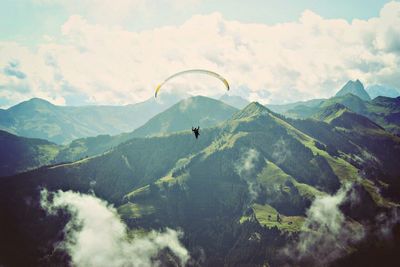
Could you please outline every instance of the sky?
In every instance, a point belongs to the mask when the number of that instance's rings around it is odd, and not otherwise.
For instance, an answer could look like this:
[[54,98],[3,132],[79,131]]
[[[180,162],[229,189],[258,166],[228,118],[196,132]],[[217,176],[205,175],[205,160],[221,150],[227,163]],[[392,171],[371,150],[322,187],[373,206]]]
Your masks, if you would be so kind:
[[[234,0],[40,0],[1,0],[0,8],[0,107],[5,108],[33,97],[39,97],[60,105],[76,105],[99,104],[117,105],[141,102],[153,96],[155,87],[167,77],[177,71],[195,68],[209,69],[218,72],[228,80],[231,86],[229,94],[241,96],[249,100],[264,103],[286,103],[314,98],[331,97],[348,80],[360,79],[366,87],[376,83],[400,89],[400,2],[375,0],[334,1],[320,0],[289,1],[261,0],[244,1]],[[163,90],[214,96],[224,93],[221,84],[215,79],[198,75],[189,75],[169,82]]]

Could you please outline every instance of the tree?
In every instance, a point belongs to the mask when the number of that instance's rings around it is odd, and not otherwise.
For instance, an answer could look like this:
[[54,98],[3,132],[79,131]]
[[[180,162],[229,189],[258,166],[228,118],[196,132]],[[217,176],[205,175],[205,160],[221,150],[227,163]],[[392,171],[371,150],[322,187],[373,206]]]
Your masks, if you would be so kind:
[[281,223],[282,221],[281,217],[280,216],[278,212],[277,215],[277,222]]

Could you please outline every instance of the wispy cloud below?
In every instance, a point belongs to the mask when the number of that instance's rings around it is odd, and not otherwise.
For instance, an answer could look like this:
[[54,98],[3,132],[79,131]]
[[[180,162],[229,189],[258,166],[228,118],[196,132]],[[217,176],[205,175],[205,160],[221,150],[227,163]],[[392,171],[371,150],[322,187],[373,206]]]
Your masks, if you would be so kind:
[[332,195],[327,195],[316,198],[308,210],[306,220],[304,224],[304,230],[300,235],[298,241],[293,244],[289,245],[283,249],[283,254],[295,262],[305,264],[308,266],[327,266],[333,261],[346,254],[350,246],[361,240],[365,234],[365,229],[361,224],[346,220],[345,216],[339,208],[346,200],[348,194],[352,187],[351,184],[344,184],[336,194]]
[[235,170],[238,175],[246,182],[248,187],[249,199],[247,204],[253,203],[258,197],[259,193],[261,189],[259,184],[256,178],[257,173],[256,172],[256,165],[260,159],[260,155],[258,151],[252,148],[242,153],[240,159],[236,162],[235,166]]
[[183,233],[167,228],[165,232],[152,231],[145,235],[138,237],[130,237],[126,226],[121,220],[115,208],[104,201],[92,195],[82,194],[70,191],[59,191],[55,193],[50,193],[45,190],[41,190],[41,206],[50,214],[54,214],[59,210],[64,210],[71,214],[71,218],[66,225],[64,230],[66,237],[58,247],[64,250],[70,255],[73,266],[106,266],[110,267],[131,266],[156,266],[160,263],[155,260],[159,252],[165,249],[169,249],[179,260],[178,264],[183,265],[189,260],[189,254],[185,247],[180,243],[179,238]]

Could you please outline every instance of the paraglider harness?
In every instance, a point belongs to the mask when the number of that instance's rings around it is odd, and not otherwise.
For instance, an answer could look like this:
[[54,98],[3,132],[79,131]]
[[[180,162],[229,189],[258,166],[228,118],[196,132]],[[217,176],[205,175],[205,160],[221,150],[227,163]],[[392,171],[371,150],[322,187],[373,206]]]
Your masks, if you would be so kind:
[[199,135],[200,135],[199,131],[200,127],[198,126],[197,128],[193,128],[192,126],[192,130],[194,133],[197,140]]

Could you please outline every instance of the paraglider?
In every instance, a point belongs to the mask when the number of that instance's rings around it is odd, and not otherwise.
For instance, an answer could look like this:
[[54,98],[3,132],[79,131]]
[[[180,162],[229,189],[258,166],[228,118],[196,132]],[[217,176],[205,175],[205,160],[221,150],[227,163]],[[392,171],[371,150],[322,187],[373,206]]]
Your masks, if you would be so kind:
[[170,76],[166,79],[160,84],[156,87],[155,94],[155,98],[156,98],[162,86],[170,80],[178,76],[179,76],[191,73],[198,73],[203,74],[210,75],[222,81],[228,91],[230,89],[228,81],[223,77],[219,74],[215,72],[203,69],[189,69],[191,70],[187,70],[176,73]]
[[[176,73],[172,75],[167,78],[160,84],[156,87],[155,94],[155,98],[157,98],[157,96],[162,86],[170,80],[178,76],[187,74],[192,73],[197,73],[209,75],[214,77],[220,80],[225,86],[228,91],[229,91],[230,87],[228,81],[223,77],[219,74],[215,72],[203,69],[189,69],[191,70],[187,70]],[[200,127],[199,126],[196,128],[192,127],[192,131],[194,134],[197,140],[200,134],[199,131]]]
[[193,128],[192,126],[192,130],[195,135],[195,136],[197,140],[199,135],[200,135],[199,131],[200,127],[198,126],[197,128]]

